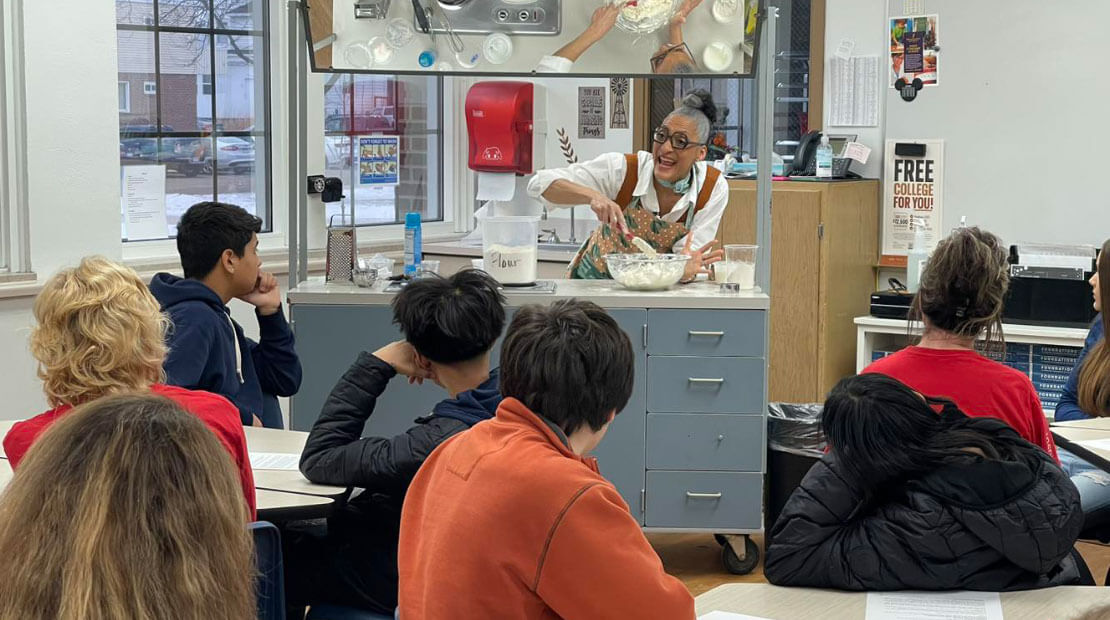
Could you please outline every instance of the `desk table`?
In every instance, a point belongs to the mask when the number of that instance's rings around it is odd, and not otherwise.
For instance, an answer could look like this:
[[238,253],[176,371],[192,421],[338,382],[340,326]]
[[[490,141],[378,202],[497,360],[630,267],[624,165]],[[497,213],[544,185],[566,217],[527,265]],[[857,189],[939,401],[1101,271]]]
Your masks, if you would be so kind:
[[277,522],[328,517],[335,504],[335,500],[331,498],[318,496],[284,492],[265,489],[256,489],[256,500],[258,520]]
[[1071,429],[1084,429],[1105,431],[1110,432],[1110,417],[1103,417],[1080,420],[1057,422],[1052,423],[1053,430],[1058,428]]
[[1110,440],[1110,430],[1101,430],[1086,428],[1057,425],[1050,428],[1056,444],[1105,471],[1110,471],[1110,449],[1096,448],[1086,445],[1082,445],[1078,442],[1083,442],[1099,440]]
[[[326,497],[335,498],[344,497],[349,490],[345,487],[315,484],[307,480],[299,471],[281,470],[269,470],[255,469],[254,474],[256,488]],[[244,427],[249,453],[276,453],[301,454],[308,436],[306,432],[254,427]]]
[[[786,588],[765,584],[725,584],[696,597],[696,611],[699,616],[714,611],[732,612],[781,620],[807,618],[865,620],[867,593],[797,588]],[[1085,612],[1110,604],[1110,588],[1070,586],[1029,591],[1001,593],[1001,599],[1005,620],[1043,620],[1051,618],[1073,618]]]

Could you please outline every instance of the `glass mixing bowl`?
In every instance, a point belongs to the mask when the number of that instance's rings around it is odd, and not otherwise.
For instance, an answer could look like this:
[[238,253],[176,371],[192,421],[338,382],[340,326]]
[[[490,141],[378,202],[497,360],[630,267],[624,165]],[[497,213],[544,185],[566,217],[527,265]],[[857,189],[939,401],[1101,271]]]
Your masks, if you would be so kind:
[[609,254],[604,257],[612,278],[627,289],[645,291],[666,290],[680,281],[690,257],[686,255],[660,254],[653,258],[649,258],[644,254]]
[[[636,0],[636,6],[625,6],[618,15],[616,25],[620,29],[633,34],[640,35],[648,34],[656,31],[668,24],[683,0]],[[629,0],[617,0],[613,3],[623,3]]]

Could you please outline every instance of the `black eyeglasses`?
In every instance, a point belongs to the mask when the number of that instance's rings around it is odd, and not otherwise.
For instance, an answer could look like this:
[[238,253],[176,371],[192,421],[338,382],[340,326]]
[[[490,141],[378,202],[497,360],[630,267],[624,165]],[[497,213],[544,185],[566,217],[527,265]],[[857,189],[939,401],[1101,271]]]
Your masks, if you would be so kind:
[[685,53],[694,69],[698,67],[691,50],[684,41],[683,43],[674,45],[651,57],[650,61],[653,73],[658,73],[660,66],[667,57],[672,53],[681,51]]
[[685,133],[681,132],[671,133],[668,128],[662,126],[654,130],[653,139],[654,143],[662,144],[669,141],[672,147],[676,150],[685,150],[692,147],[699,146],[705,146],[707,143],[695,142],[691,141]]

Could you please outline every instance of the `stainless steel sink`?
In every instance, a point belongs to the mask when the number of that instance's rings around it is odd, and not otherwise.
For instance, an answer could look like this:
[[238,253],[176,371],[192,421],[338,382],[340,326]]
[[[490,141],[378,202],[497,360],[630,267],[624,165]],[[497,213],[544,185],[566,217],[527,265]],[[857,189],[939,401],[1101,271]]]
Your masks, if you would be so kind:
[[583,242],[577,242],[573,243],[567,242],[552,242],[542,241],[538,243],[538,251],[544,251],[567,252],[576,252],[581,246]]

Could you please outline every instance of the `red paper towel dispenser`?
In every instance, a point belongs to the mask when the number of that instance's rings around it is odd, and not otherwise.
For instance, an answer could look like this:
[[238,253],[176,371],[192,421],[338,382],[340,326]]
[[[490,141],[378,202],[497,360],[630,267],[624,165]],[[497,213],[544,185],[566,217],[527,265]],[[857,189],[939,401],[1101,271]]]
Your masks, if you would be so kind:
[[543,139],[546,135],[543,122],[536,119],[544,108],[542,98],[536,96],[538,89],[533,83],[510,81],[491,81],[474,84],[468,92],[465,105],[469,144],[468,168],[478,172],[531,174],[542,165]]

